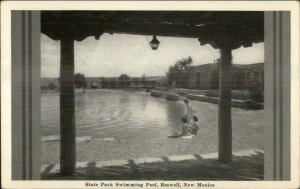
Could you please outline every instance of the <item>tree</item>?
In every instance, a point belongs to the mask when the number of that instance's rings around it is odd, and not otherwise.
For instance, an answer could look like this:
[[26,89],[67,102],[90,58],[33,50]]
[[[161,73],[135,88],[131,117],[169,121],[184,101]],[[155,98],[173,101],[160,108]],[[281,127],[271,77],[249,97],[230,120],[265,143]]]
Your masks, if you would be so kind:
[[48,89],[53,90],[57,88],[57,87],[53,81],[51,81],[48,85]]
[[174,65],[170,65],[167,73],[168,83],[171,84],[175,83],[175,85],[181,85],[183,82],[184,84],[187,82],[185,82],[187,74],[186,74],[190,69],[193,62],[192,58],[189,56],[190,57],[179,59],[181,60],[177,60]]
[[125,88],[129,87],[128,86],[128,82],[130,79],[130,77],[126,74],[121,74],[118,79],[121,86]]
[[75,88],[86,88],[86,80],[85,75],[80,73],[76,73],[74,76],[75,84]]
[[189,57],[181,59],[176,61],[175,65],[178,65],[180,71],[188,71],[191,66],[191,65],[193,61],[191,57],[189,55]]

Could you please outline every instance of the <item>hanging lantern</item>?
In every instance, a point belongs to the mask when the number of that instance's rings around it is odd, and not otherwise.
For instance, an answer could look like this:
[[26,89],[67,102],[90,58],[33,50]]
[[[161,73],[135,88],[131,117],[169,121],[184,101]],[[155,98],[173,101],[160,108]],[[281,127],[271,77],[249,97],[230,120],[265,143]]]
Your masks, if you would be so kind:
[[158,47],[160,42],[157,40],[155,35],[154,34],[153,38],[149,44],[152,49],[153,50],[157,50]]

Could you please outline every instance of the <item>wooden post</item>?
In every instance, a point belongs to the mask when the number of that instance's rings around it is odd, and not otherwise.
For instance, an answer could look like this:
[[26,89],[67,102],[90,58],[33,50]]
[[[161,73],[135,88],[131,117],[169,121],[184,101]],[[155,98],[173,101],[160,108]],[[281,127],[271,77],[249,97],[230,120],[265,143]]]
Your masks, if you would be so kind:
[[60,146],[60,168],[61,174],[67,175],[71,175],[75,174],[76,156],[76,150],[75,113],[75,107],[74,84],[74,40],[61,40],[61,57],[60,80],[60,137],[61,141]]
[[219,112],[218,123],[219,131],[218,129],[219,135],[219,139],[218,160],[222,162],[232,162],[232,131],[231,108],[231,87],[232,83],[231,70],[232,63],[231,62],[232,57],[230,49],[221,48],[221,62],[219,66]]

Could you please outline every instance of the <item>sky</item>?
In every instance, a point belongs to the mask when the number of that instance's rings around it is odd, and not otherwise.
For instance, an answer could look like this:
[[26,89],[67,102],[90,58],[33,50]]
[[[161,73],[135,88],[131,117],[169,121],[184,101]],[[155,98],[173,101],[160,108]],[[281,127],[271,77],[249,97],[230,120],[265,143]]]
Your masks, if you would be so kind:
[[[170,65],[175,63],[178,60],[190,56],[193,60],[192,65],[197,65],[209,63],[213,63],[215,59],[219,58],[220,54],[218,49],[213,49],[209,44],[201,46],[198,40],[192,38],[156,37],[161,42],[157,50],[152,50],[148,43],[152,40],[152,36],[133,35],[123,34],[103,34],[98,41],[93,37],[89,37],[84,40],[79,42],[75,41],[74,47],[75,61],[75,73],[81,73],[88,77],[117,77],[123,74],[127,74],[131,77],[140,77],[144,74],[147,76],[160,76],[165,75]],[[60,41],[55,41],[41,33],[41,56],[42,60],[41,71],[41,77],[59,77],[60,61]],[[233,60],[233,64],[248,64],[262,62],[264,61],[264,43],[258,43],[248,48],[240,48],[232,51]]]

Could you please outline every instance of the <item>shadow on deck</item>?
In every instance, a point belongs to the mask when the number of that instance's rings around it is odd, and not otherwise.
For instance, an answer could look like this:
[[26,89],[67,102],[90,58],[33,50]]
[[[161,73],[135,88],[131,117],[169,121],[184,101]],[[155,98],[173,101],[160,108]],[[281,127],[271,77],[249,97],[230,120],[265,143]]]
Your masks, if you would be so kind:
[[59,174],[58,172],[54,173],[50,172],[54,165],[50,165],[46,167],[42,174],[42,179],[45,180],[228,180],[239,181],[264,180],[264,153],[256,151],[256,153],[254,154],[243,156],[233,156],[233,160],[231,163],[225,164],[218,162],[215,158],[211,159],[204,159],[198,154],[194,154],[195,159],[176,161],[172,161],[167,157],[162,157],[163,161],[147,163],[137,163],[131,159],[124,165],[96,167],[96,162],[88,162],[86,167],[76,167],[76,175],[72,176],[64,176]]

